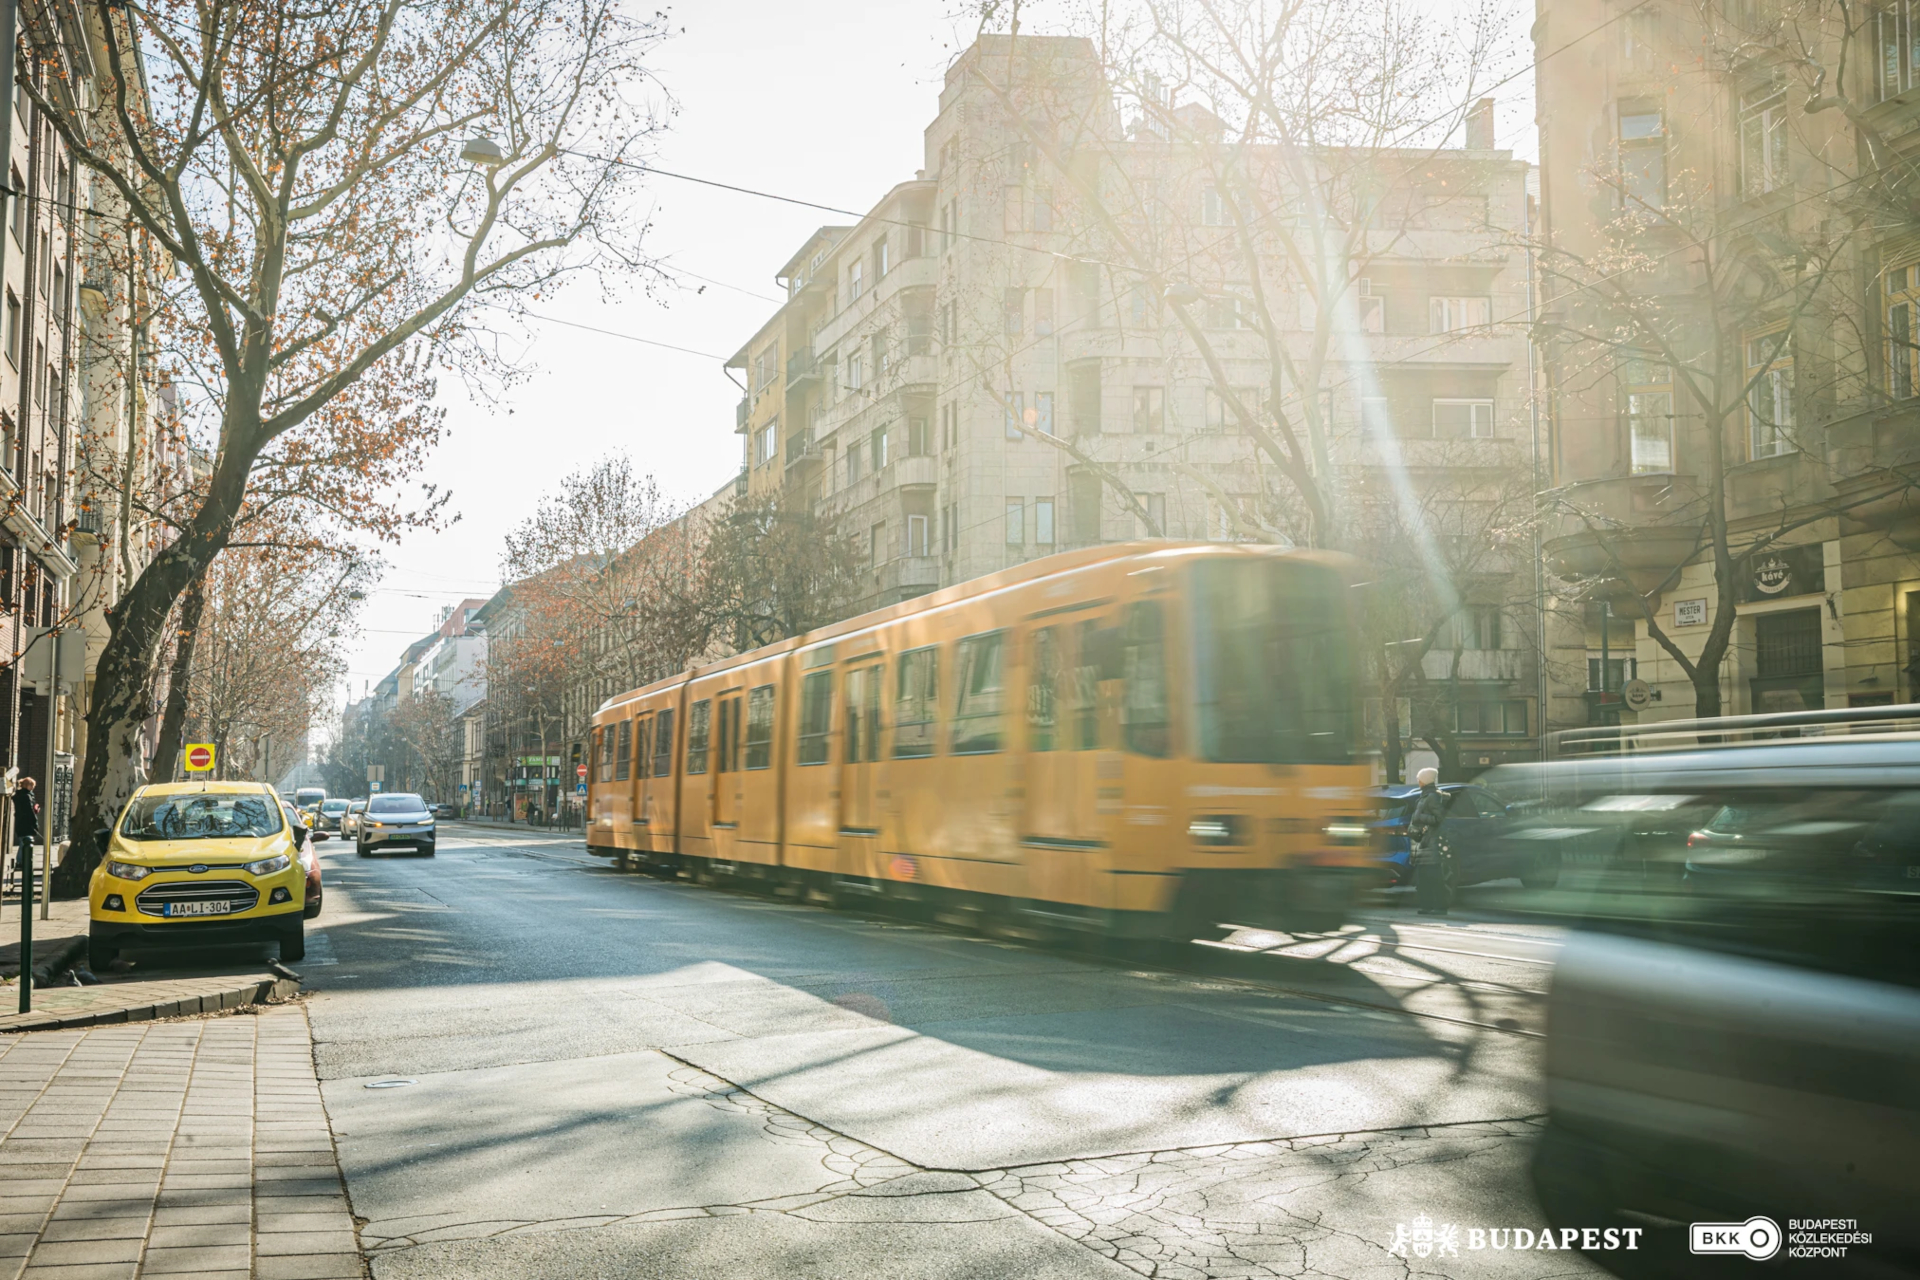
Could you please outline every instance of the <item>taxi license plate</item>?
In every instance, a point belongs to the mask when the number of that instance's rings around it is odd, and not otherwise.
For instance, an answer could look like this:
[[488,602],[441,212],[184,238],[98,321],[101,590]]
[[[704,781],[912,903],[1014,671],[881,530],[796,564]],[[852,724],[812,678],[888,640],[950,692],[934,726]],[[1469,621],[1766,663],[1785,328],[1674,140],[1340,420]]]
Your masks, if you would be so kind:
[[232,903],[227,900],[201,901],[174,902],[166,904],[165,914],[170,917],[179,916],[199,916],[231,913]]

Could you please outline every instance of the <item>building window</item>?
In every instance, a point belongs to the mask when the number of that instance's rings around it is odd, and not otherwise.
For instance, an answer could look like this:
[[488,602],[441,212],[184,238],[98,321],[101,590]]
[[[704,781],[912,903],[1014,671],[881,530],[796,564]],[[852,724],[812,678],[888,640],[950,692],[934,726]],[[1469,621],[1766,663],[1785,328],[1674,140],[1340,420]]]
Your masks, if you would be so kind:
[[876,279],[883,278],[889,273],[893,264],[889,238],[883,237],[875,244],[874,255],[876,266]]
[[1216,330],[1232,330],[1246,327],[1244,316],[1245,301],[1240,296],[1228,295],[1210,295],[1206,300],[1205,327]]
[[879,522],[869,526],[868,557],[870,565],[877,568],[885,559],[884,553],[886,549],[886,527],[884,522]]
[[1356,299],[1360,331],[1365,333],[1384,334],[1384,298],[1371,292],[1371,279],[1362,278],[1357,281],[1358,294]]
[[857,391],[863,388],[866,377],[866,358],[863,352],[856,351],[849,354],[845,363],[845,384],[848,391]]
[[1134,387],[1132,428],[1135,434],[1160,433],[1164,427],[1164,391],[1162,387]]
[[1525,736],[1528,731],[1528,706],[1524,699],[1460,701],[1455,708],[1455,729],[1459,734],[1481,736]]
[[1627,210],[1658,210],[1664,207],[1666,192],[1665,156],[1666,136],[1663,111],[1657,106],[1638,104],[1622,104],[1618,120],[1620,184],[1623,207]]
[[1223,227],[1232,225],[1227,203],[1216,187],[1206,187],[1202,193],[1201,208],[1201,225],[1209,227]]
[[887,428],[883,427],[873,431],[870,437],[870,453],[873,469],[876,473],[888,466],[890,461],[890,435]]
[[1005,396],[1004,417],[1004,437],[1010,441],[1023,439],[1025,434],[1022,424],[1025,420],[1024,393],[1010,392]]
[[[1229,400],[1213,387],[1207,387],[1205,395],[1205,429],[1212,432],[1239,432],[1241,424]],[[1232,397],[1238,400],[1241,408],[1257,417],[1266,397],[1265,389],[1258,387],[1231,388]]]
[[1366,438],[1376,440],[1392,439],[1395,435],[1389,401],[1384,397],[1362,397],[1360,401],[1362,433]]
[[1025,290],[1017,288],[1008,288],[1003,290],[1003,333],[1012,336],[1020,335],[1023,331]]
[[848,284],[849,302],[858,300],[864,292],[864,261],[856,257],[850,264],[848,270]]
[[1774,190],[1786,183],[1788,168],[1787,143],[1787,107],[1784,86],[1771,86],[1758,92],[1742,96],[1740,112],[1740,160],[1743,192],[1750,197]]
[[846,466],[846,484],[851,485],[859,480],[862,474],[862,462],[863,452],[858,446],[858,441],[849,441],[845,450]]
[[1042,187],[1034,190],[1031,206],[1031,231],[1038,233],[1050,233],[1053,228],[1053,216],[1052,189]]
[[1102,394],[1101,370],[1097,361],[1071,366],[1069,372],[1069,386],[1071,429],[1075,436],[1083,438],[1100,435],[1101,428]]
[[1623,372],[1623,392],[1627,412],[1631,474],[1666,474],[1674,471],[1673,422],[1673,400],[1670,368],[1662,362],[1634,358],[1627,362]]
[[1793,451],[1791,436],[1793,424],[1793,367],[1788,331],[1777,332],[1746,341],[1751,456],[1756,459],[1777,456]]
[[1025,534],[1024,503],[1018,499],[1007,499],[1005,506],[1005,539],[1007,546],[1024,546]]
[[778,451],[778,426],[777,421],[760,429],[755,436],[755,465],[764,465],[774,460]]
[[906,554],[910,557],[926,557],[929,553],[929,517],[922,514],[911,514],[906,517],[907,527],[907,543]]
[[1035,392],[1033,407],[1027,413],[1029,424],[1034,430],[1047,435],[1053,435],[1053,417],[1054,393],[1049,391]]
[[1477,651],[1500,650],[1503,646],[1502,611],[1499,605],[1468,605],[1462,607],[1451,620],[1442,637],[1441,648]]
[[1432,401],[1432,426],[1435,439],[1489,439],[1493,437],[1493,404],[1492,400],[1436,399]]
[[1904,0],[1893,0],[1881,8],[1875,16],[1878,51],[1878,95],[1881,100],[1892,98],[1914,85],[1916,64],[1920,64],[1920,50],[1912,49],[1910,41],[1913,31],[1911,5]]
[[924,415],[908,417],[908,433],[907,448],[908,456],[925,456],[930,454],[930,426],[928,417]]
[[1036,336],[1050,336],[1054,331],[1054,291],[1050,288],[1037,288],[1033,291],[1034,297],[1034,331]]
[[959,236],[958,228],[959,222],[957,208],[957,200],[947,202],[943,218],[943,253],[953,247]]
[[[26,196],[22,194],[14,197],[11,211],[10,224],[12,234],[16,243],[24,250],[25,246],[25,232]],[[26,189],[17,166],[11,169],[12,191],[24,193]]]
[[1166,518],[1166,497],[1164,493],[1139,494],[1146,516],[1138,535],[1144,537],[1164,537],[1169,535]]
[[1487,327],[1491,322],[1491,300],[1487,297],[1434,296],[1430,298],[1430,332],[1435,335]]
[[1883,287],[1887,303],[1887,391],[1891,398],[1901,400],[1913,397],[1920,388],[1920,380],[1916,367],[1920,360],[1920,328],[1915,322],[1920,316],[1920,267],[1909,266],[1891,269],[1883,276]]
[[1035,526],[1035,542],[1040,545],[1049,546],[1055,542],[1054,525],[1054,501],[1050,498],[1036,498],[1034,504]]

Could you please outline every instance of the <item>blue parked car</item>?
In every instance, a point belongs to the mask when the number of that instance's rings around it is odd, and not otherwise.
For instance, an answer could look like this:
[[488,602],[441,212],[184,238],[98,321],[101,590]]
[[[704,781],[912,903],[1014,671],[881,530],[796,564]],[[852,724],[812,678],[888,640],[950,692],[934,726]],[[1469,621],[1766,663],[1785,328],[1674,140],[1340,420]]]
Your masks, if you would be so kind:
[[[1453,799],[1440,829],[1440,841],[1450,854],[1447,864],[1449,889],[1517,876],[1527,888],[1551,888],[1558,880],[1560,865],[1558,848],[1515,838],[1516,820],[1506,804],[1489,789],[1472,784],[1452,783],[1439,788]],[[1420,791],[1416,785],[1400,784],[1374,788],[1372,795],[1379,816],[1372,825],[1383,837],[1382,865],[1388,886],[1412,884],[1411,843],[1406,828]]]

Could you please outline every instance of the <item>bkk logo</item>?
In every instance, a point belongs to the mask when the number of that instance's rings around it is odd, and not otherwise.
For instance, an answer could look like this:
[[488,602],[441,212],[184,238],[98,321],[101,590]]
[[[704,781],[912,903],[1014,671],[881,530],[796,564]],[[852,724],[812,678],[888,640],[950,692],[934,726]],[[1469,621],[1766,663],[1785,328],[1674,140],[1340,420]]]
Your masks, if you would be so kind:
[[1397,1223],[1387,1252],[1403,1258],[1459,1257],[1462,1246],[1470,1252],[1489,1250],[1600,1251],[1637,1250],[1644,1229],[1588,1228],[1543,1228],[1537,1231],[1526,1228],[1464,1228],[1452,1223],[1436,1225],[1426,1214],[1419,1214],[1411,1224]]
[[1776,1221],[1764,1216],[1755,1216],[1742,1223],[1693,1223],[1689,1228],[1689,1251],[1696,1255],[1743,1254],[1754,1261],[1763,1261],[1777,1254],[1782,1242],[1782,1233]]

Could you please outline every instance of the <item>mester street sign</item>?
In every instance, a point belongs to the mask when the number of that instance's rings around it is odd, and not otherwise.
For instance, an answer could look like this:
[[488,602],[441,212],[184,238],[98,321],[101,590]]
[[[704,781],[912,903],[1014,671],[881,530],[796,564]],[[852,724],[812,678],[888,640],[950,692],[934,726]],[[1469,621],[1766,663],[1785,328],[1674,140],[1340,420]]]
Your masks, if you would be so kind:
[[213,769],[215,761],[215,749],[213,744],[188,744],[185,749],[184,758],[185,768],[190,771],[209,771]]

